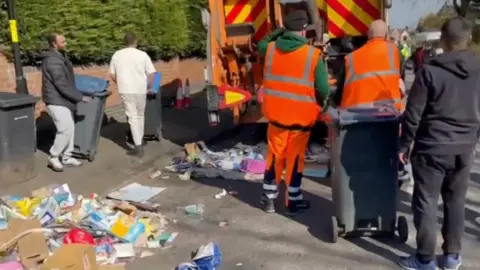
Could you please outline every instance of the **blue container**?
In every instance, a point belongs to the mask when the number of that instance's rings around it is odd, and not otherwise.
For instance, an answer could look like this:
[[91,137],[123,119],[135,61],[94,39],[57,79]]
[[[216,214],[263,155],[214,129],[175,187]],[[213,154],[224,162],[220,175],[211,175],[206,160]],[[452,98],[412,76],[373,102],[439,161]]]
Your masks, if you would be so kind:
[[157,94],[160,92],[161,80],[162,74],[159,72],[155,72],[154,75],[154,79],[152,87],[152,93]]

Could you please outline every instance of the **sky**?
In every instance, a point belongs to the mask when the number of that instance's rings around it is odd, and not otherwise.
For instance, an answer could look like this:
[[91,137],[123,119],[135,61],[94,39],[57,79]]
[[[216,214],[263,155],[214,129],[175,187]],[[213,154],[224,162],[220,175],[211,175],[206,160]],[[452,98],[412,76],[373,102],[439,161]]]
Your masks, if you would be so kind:
[[437,12],[441,7],[445,1],[443,0],[393,0],[392,8],[389,11],[389,23],[391,27],[396,28],[402,28],[406,26],[412,27],[416,27],[419,19],[426,14],[432,12]]

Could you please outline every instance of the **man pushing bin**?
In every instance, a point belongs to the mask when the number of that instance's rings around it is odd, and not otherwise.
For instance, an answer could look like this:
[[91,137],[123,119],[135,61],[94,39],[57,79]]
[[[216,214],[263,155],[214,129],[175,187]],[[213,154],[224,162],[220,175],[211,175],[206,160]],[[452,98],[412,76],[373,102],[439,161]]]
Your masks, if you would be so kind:
[[64,166],[70,166],[77,167],[83,164],[73,157],[75,126],[74,113],[77,109],[77,103],[84,102],[89,102],[91,98],[83,95],[75,87],[75,78],[72,64],[65,53],[66,45],[66,40],[63,35],[55,34],[50,34],[47,39],[51,49],[43,54],[42,67],[42,98],[46,105],[48,114],[50,115],[56,128],[56,134],[54,142],[49,152],[48,166],[53,170],[58,172],[63,171]]
[[267,167],[264,178],[261,202],[265,212],[270,213],[275,212],[274,201],[278,195],[277,187],[281,180],[283,170],[286,169],[285,181],[287,185],[286,205],[288,212],[293,213],[310,208],[310,203],[302,198],[301,185],[303,175],[304,157],[311,130],[314,125],[321,110],[320,104],[324,103],[329,93],[328,75],[319,50],[307,44],[306,33],[306,27],[308,23],[308,17],[306,12],[302,10],[295,10],[286,16],[284,21],[285,29],[279,29],[258,44],[260,54],[265,57],[265,66],[263,86],[265,90],[262,106],[263,114],[269,121],[267,134],[268,138]]
[[110,64],[110,73],[113,79],[117,84],[119,92],[123,102],[132,137],[134,144],[134,148],[127,153],[133,156],[142,157],[144,154],[143,145],[145,114],[145,109],[147,101],[147,93],[153,84],[154,78],[155,68],[148,54],[141,50],[137,49],[137,41],[134,33],[126,33],[124,39],[126,48],[116,51],[112,57]]

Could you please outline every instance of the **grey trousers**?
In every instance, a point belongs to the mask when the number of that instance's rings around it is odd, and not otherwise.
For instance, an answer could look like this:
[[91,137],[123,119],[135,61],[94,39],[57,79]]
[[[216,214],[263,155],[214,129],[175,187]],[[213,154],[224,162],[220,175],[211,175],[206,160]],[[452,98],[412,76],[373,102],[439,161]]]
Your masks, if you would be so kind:
[[47,111],[50,116],[51,117],[56,128],[56,134],[53,145],[50,149],[50,157],[59,157],[68,158],[72,156],[72,152],[74,149],[74,143],[75,123],[73,114],[71,110],[66,107],[62,106],[54,105],[47,105]]

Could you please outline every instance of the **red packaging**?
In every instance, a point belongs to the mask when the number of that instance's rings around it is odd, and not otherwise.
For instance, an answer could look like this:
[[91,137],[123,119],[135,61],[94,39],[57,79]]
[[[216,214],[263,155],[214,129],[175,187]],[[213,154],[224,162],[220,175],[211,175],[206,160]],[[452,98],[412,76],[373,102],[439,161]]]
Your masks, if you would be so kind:
[[86,231],[78,228],[73,228],[65,235],[63,240],[64,244],[84,244],[95,245],[95,241],[92,235]]

